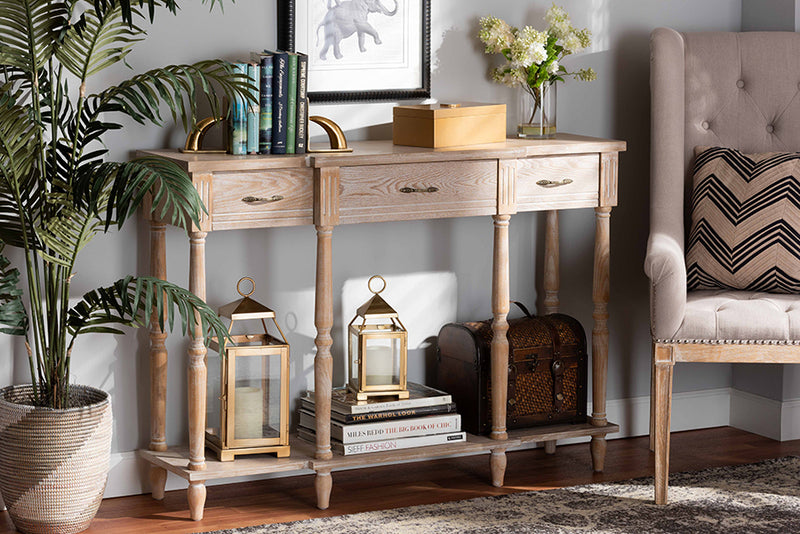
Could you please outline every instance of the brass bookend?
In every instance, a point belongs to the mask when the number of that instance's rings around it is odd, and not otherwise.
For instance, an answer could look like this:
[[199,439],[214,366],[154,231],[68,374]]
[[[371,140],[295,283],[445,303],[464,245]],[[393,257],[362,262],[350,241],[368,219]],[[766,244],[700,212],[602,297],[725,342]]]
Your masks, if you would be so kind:
[[188,153],[224,153],[227,151],[223,148],[215,149],[203,149],[202,145],[204,137],[209,130],[218,122],[222,121],[223,117],[215,117],[211,116],[199,121],[187,137],[185,145],[181,152]]
[[319,116],[310,116],[309,121],[319,124],[325,131],[328,136],[330,144],[330,148],[320,149],[312,148],[309,143],[307,153],[322,153],[345,152],[351,152],[354,150],[348,147],[345,135],[341,128],[333,121],[325,117]]

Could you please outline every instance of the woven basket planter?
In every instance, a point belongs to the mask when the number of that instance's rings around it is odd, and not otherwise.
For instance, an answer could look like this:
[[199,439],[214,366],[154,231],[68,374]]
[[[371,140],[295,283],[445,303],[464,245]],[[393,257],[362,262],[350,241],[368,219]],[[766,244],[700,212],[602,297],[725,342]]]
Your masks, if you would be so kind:
[[99,507],[104,492],[109,468],[112,421],[111,403],[108,394],[100,390],[84,386],[70,386],[70,405],[78,407],[59,410],[28,405],[33,389],[31,385],[5,387],[0,390],[0,491],[11,518],[18,530],[27,533],[52,533],[63,534],[80,532],[88,528]]

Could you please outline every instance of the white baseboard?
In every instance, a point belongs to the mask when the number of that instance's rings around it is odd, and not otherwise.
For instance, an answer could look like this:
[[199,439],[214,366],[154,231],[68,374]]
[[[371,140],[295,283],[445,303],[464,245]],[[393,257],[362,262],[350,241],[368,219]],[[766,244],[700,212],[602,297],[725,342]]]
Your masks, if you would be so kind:
[[731,426],[777,440],[784,441],[800,439],[800,399],[780,401],[737,390],[732,390],[731,397]]
[[[731,390],[726,388],[673,394],[672,430],[677,431],[729,425],[731,417]],[[149,492],[148,465],[139,458],[136,452],[112,453],[111,468],[104,498],[141,494]],[[620,425],[620,433],[607,435],[608,439],[612,439],[645,435],[649,434],[649,396],[607,401],[607,414],[608,420]],[[245,477],[215,481],[209,481],[209,485],[293,475],[283,473],[256,477]],[[166,490],[183,489],[187,487],[186,480],[171,474],[167,478]],[[576,438],[569,440],[561,440],[559,444],[586,442],[589,438]],[[800,413],[800,401],[797,401],[796,410]]]

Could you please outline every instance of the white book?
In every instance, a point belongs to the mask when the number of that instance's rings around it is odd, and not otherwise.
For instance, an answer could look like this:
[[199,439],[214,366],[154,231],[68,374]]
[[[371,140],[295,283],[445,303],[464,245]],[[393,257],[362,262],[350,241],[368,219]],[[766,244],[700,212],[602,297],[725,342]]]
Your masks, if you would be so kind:
[[[351,455],[378,452],[382,452],[417,447],[439,445],[466,441],[466,432],[450,433],[420,436],[359,443],[343,444],[337,441],[331,441],[331,448],[333,451],[343,455]],[[298,429],[298,436],[306,441],[315,442],[315,435],[313,431],[300,427]]]
[[[390,439],[457,432],[461,430],[461,415],[453,412],[452,414],[434,415],[404,419],[368,423],[346,424],[332,420],[330,427],[331,437],[340,441],[345,444],[366,442]],[[316,427],[314,414],[305,410],[300,410],[300,425],[310,429]]]
[[[333,388],[331,398],[331,410],[344,414],[358,414],[389,410],[414,408],[452,403],[451,395],[431,387],[410,382],[406,384],[410,395],[409,399],[395,400],[386,400],[379,397],[372,397],[365,401],[356,401],[354,394],[347,391],[346,387]],[[309,405],[314,404],[314,391],[308,391],[304,393],[303,399]]]

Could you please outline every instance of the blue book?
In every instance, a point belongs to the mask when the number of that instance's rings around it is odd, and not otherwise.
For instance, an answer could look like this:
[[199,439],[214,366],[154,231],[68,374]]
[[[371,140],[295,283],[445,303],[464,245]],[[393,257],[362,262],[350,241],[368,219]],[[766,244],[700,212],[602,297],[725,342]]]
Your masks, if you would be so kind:
[[272,121],[272,143],[271,154],[287,154],[288,106],[288,69],[289,55],[287,52],[279,51],[277,52],[272,52],[273,57],[272,100],[273,104]]
[[265,52],[260,53],[256,52],[251,52],[251,59],[260,63],[260,72],[259,101],[260,105],[259,124],[259,148],[258,152],[261,154],[270,154],[272,145],[272,90],[273,68],[273,57],[271,53]]
[[[236,96],[232,101],[230,119],[230,125],[231,153],[235,155],[247,154],[247,135],[246,102],[244,98],[240,96]],[[245,76],[247,76],[247,63],[234,63],[235,70]]]
[[260,76],[260,64],[251,62],[247,64],[247,71],[250,83],[254,86],[251,91],[252,101],[247,101],[247,154],[255,154],[259,152],[260,97],[259,98]]

